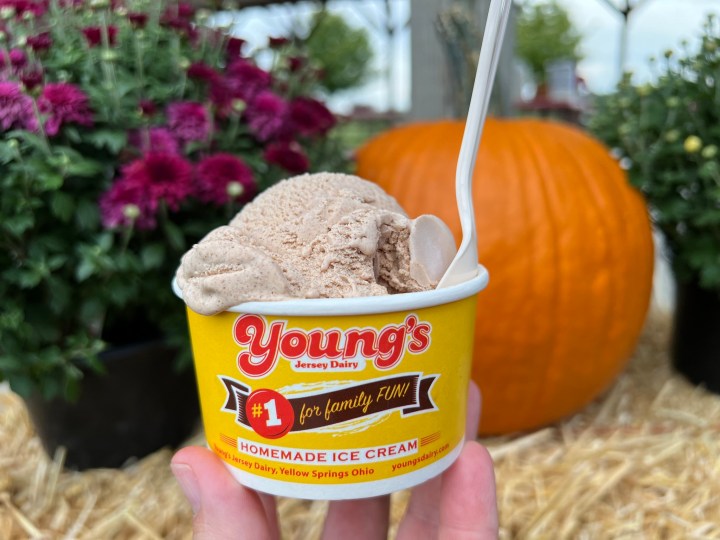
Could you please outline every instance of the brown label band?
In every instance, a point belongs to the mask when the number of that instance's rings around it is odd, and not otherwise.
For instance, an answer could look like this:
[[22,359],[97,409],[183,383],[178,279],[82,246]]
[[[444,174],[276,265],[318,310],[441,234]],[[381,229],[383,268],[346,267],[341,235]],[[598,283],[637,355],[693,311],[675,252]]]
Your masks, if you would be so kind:
[[[298,397],[287,398],[294,411],[294,422],[290,431],[305,431],[349,421],[379,413],[400,409],[403,416],[437,409],[429,392],[438,375],[423,376],[419,373],[385,377],[367,382]],[[237,414],[236,422],[250,427],[246,414],[245,405],[251,390],[248,386],[226,377],[220,377],[227,391],[226,401],[222,409]]]

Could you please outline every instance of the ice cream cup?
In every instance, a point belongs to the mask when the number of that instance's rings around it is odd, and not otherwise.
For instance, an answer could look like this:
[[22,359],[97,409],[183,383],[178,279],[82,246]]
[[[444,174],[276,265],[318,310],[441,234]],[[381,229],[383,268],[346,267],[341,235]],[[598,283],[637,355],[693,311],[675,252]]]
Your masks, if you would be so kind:
[[[486,286],[489,274],[481,265],[477,276],[466,282],[444,289],[377,297],[244,303],[211,317],[187,310],[206,438],[209,447],[223,460],[234,477],[244,485],[270,494],[311,499],[347,499],[377,496],[417,485],[443,472],[458,457],[464,441],[467,391],[472,357],[476,294]],[[183,295],[174,282],[173,287],[178,297]]]

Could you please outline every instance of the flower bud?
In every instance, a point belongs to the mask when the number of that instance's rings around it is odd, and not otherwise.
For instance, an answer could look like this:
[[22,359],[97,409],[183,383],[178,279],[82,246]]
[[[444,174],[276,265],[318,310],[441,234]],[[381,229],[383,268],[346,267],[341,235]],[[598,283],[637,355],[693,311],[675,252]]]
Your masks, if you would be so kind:
[[6,41],[7,35],[4,31],[0,31],[0,43],[4,43]]
[[9,139],[7,142],[7,146],[13,151],[18,149],[19,145],[17,139]]
[[204,24],[209,18],[211,16],[211,12],[209,10],[205,9],[198,9],[196,13],[195,12],[195,17],[196,21],[200,24]]
[[645,85],[640,86],[637,88],[637,92],[641,97],[645,97],[649,95],[652,91],[652,85],[648,84],[643,84]]
[[18,47],[24,47],[27,43],[27,38],[25,35],[21,35],[15,40]]
[[27,11],[23,13],[22,18],[23,20],[28,21],[35,19],[35,14],[31,11]]
[[716,145],[709,145],[705,147],[704,147],[701,152],[701,156],[705,159],[712,159],[716,157],[718,153],[718,149]]
[[679,106],[680,104],[680,99],[676,96],[671,96],[667,98],[666,102],[666,106],[669,108],[675,108]]
[[702,141],[698,136],[692,135],[686,138],[683,144],[684,150],[688,153],[696,153],[701,150],[702,146],[703,146]]
[[123,216],[129,220],[133,221],[137,219],[140,215],[140,209],[137,205],[133,204],[124,205],[122,210]]
[[614,159],[618,160],[623,157],[623,151],[621,148],[615,147],[610,150],[610,154]]
[[112,62],[116,61],[119,57],[119,55],[116,51],[109,49],[104,49],[103,51],[102,49],[100,56],[102,61],[107,62]]
[[241,99],[233,99],[231,103],[231,108],[232,106],[233,111],[239,114],[243,112],[246,109],[247,105],[245,101]]
[[243,185],[236,181],[232,181],[227,184],[226,189],[228,196],[232,198],[236,198],[240,196],[244,193],[245,189]]
[[90,0],[89,4],[92,9],[102,9],[106,8],[110,6],[110,4],[109,0]]
[[628,135],[632,131],[632,127],[630,124],[624,123],[626,124],[621,124],[618,129],[618,133],[621,135]]
[[667,49],[664,53],[664,57],[668,59],[672,57],[673,53],[674,52],[670,49]]
[[1,8],[0,9],[0,19],[6,20],[10,19],[15,16],[16,12],[15,8],[11,6],[5,6]]
[[178,67],[182,70],[187,70],[190,66],[191,64],[190,60],[185,57],[180,57],[178,61]]
[[665,141],[669,143],[673,143],[677,141],[679,139],[680,135],[678,130],[674,129],[669,131],[664,135],[664,137]]
[[704,44],[704,49],[709,52],[714,52],[717,48],[717,44],[716,42],[711,40],[707,40]]
[[631,159],[627,157],[624,157],[619,161],[619,165],[622,170],[628,170],[632,167],[633,163]]

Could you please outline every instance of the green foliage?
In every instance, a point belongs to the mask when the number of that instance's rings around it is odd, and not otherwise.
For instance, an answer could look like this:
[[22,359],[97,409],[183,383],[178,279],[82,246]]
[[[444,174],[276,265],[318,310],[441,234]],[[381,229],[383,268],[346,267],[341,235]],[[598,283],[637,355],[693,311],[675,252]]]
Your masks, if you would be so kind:
[[611,147],[623,166],[627,168],[631,181],[644,193],[652,208],[652,215],[657,226],[664,234],[671,250],[674,268],[680,280],[698,278],[703,287],[720,290],[720,139],[720,30],[716,19],[712,16],[706,21],[699,50],[692,52],[684,45],[684,51],[678,59],[672,51],[667,51],[661,60],[651,60],[658,76],[655,84],[633,85],[631,74],[625,74],[616,92],[598,100],[596,112],[590,122],[590,129]]
[[518,56],[526,62],[532,71],[538,83],[543,83],[545,79],[545,68],[548,62],[556,60],[579,60],[583,57],[580,53],[581,34],[573,26],[567,11],[554,0],[523,5],[522,10],[517,20],[516,35],[516,51]]
[[[40,18],[7,12],[0,38],[0,55],[11,49],[25,49],[30,66],[42,66],[44,81],[33,90],[23,89],[23,95],[31,98],[38,125],[46,124],[47,114],[39,112],[38,102],[46,83],[70,82],[88,96],[93,126],[67,122],[52,137],[43,130],[7,130],[0,121],[0,356],[0,381],[8,380],[14,390],[26,394],[37,389],[47,397],[77,395],[85,367],[98,368],[97,355],[110,345],[156,332],[183,348],[189,359],[184,308],[169,287],[183,252],[216,226],[226,223],[245,203],[234,199],[221,207],[190,195],[175,208],[160,202],[156,227],[103,226],[99,200],[121,176],[124,165],[144,157],[141,150],[131,144],[129,134],[146,132],[151,126],[166,126],[165,107],[175,101],[196,101],[213,114],[211,139],[179,147],[182,158],[193,166],[209,155],[223,151],[241,158],[251,170],[259,191],[289,174],[264,158],[268,142],[252,134],[243,111],[249,105],[236,98],[230,110],[221,112],[210,96],[209,83],[188,77],[188,66],[200,61],[220,75],[227,66],[229,37],[218,30],[201,26],[193,17],[174,25],[161,22],[168,5],[177,10],[177,2],[126,1],[115,10],[106,2],[84,2],[81,6],[60,8],[58,1],[49,2],[51,12]],[[311,170],[347,169],[346,154],[331,132],[306,135],[296,133],[293,143],[307,155]],[[273,49],[272,92],[286,104],[298,97],[307,97],[317,83],[311,71],[291,70],[284,52]],[[116,42],[89,46],[80,30],[88,26],[117,27]],[[26,38],[48,31],[53,45],[45,51],[31,51]],[[0,82],[17,86],[20,73],[3,67]],[[141,11],[149,15],[143,28],[136,28],[126,14]],[[156,114],[141,114],[140,101],[154,102]],[[254,66],[254,58],[244,59]]]
[[328,92],[334,92],[355,87],[364,82],[369,72],[369,67],[372,56],[372,50],[366,29],[354,28],[347,24],[341,16],[322,10],[313,16],[311,23],[311,29],[305,44],[310,61],[323,73],[319,84]]

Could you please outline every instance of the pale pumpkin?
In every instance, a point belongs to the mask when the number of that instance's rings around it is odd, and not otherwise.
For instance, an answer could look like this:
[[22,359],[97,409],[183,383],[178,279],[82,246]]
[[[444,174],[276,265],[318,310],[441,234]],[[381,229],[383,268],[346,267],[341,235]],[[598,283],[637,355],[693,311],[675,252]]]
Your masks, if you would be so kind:
[[[609,387],[629,359],[643,325],[650,299],[654,258],[651,227],[646,206],[606,148],[577,128],[541,120],[489,120],[485,128],[473,179],[480,262],[490,270],[490,285],[478,297],[473,377],[483,392],[482,434],[495,434],[531,429],[556,421],[582,408]],[[460,121],[409,124],[378,135],[357,152],[357,174],[383,186],[413,216],[431,212],[446,221],[459,241],[461,234],[454,189],[455,168],[464,126]]]

